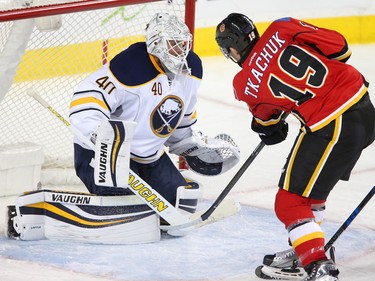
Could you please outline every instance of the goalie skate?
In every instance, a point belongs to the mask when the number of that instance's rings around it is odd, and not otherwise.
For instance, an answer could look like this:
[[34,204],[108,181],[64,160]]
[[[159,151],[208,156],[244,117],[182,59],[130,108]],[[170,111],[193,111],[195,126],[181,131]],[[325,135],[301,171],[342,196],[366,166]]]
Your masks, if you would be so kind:
[[292,248],[285,251],[279,252],[272,255],[266,255],[263,260],[263,265],[256,268],[255,273],[258,277],[262,279],[275,280],[301,280],[307,276],[307,275],[293,249]]
[[14,226],[14,220],[17,215],[16,212],[16,207],[13,205],[9,205],[11,206],[7,206],[7,222],[5,232],[6,236],[14,239],[19,240],[20,235],[16,230]]

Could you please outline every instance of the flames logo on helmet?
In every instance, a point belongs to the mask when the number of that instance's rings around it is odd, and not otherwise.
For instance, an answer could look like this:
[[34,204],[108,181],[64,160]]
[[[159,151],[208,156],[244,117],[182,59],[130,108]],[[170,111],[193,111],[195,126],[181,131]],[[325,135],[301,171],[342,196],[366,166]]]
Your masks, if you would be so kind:
[[224,32],[225,30],[225,25],[226,24],[222,23],[219,28],[220,30],[220,32]]

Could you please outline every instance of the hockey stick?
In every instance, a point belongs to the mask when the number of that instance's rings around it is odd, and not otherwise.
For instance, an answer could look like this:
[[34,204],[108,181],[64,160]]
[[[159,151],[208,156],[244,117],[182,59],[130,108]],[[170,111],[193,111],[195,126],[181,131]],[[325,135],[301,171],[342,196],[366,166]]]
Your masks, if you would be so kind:
[[375,185],[360,203],[346,220],[326,244],[324,248],[325,251],[329,250],[332,246],[333,244],[339,237],[347,228],[361,211],[364,207],[371,199],[373,196],[375,192]]
[[[333,235],[331,239],[325,244],[324,249],[326,253],[330,249],[330,255],[332,260],[335,260],[334,246],[333,245],[334,243],[341,235],[353,221],[365,206],[369,202],[373,196],[375,192],[375,185],[365,197],[341,226]],[[304,271],[298,268],[282,269],[283,268],[272,269],[272,267],[264,266],[266,265],[261,265],[256,268],[255,273],[259,278],[264,279],[280,279],[283,277],[295,278],[295,280],[300,280],[305,276]]]
[[[203,223],[193,215],[190,217],[184,215],[180,212],[162,196],[135,173],[130,170],[130,174],[133,181],[137,183],[137,185],[142,184],[150,192],[158,198],[162,200],[167,208],[160,210],[137,191],[132,188],[132,183],[127,186],[144,202],[161,217],[167,221],[171,225],[160,227],[165,230],[169,230],[169,227],[179,226],[178,229],[184,229],[179,232],[175,232],[175,235],[181,235],[188,231],[216,221],[237,213],[239,210],[239,205],[233,200],[229,200],[221,206],[220,210],[216,212],[204,223]],[[76,136],[85,144],[92,149],[95,150],[95,145],[75,127],[73,126],[38,94],[30,88],[28,95],[32,97],[48,110],[64,124],[71,129],[72,133]]]
[[[261,151],[264,148],[265,144],[262,140],[254,150],[235,175],[227,185],[222,192],[215,201],[198,219],[201,223],[207,220],[215,211],[234,186],[244,173],[257,156]],[[289,114],[284,112],[281,117],[281,121],[284,121],[288,115]],[[171,229],[177,229],[180,227],[178,226],[171,226]]]
[[255,149],[234,176],[224,189],[212,205],[201,217],[202,221],[206,220],[215,210],[228,194],[247,169],[257,156],[264,147],[266,145],[265,144],[262,140],[257,146]]
[[[224,199],[228,194],[237,182],[257,156],[266,144],[262,140],[238,171],[222,192],[210,207],[202,214],[195,220],[187,224],[193,225],[196,224],[202,224],[207,221],[220,205]],[[171,230],[177,230],[186,227],[190,225],[175,225],[168,228]]]
[[[219,196],[209,208],[195,220],[190,223],[191,225],[196,224],[200,224],[205,225],[214,221],[210,221],[215,218],[211,216],[220,206],[225,198],[231,190],[253,161],[266,144],[262,140],[256,148],[241,167]],[[168,228],[172,231],[179,230],[185,226],[179,225],[171,226]]]

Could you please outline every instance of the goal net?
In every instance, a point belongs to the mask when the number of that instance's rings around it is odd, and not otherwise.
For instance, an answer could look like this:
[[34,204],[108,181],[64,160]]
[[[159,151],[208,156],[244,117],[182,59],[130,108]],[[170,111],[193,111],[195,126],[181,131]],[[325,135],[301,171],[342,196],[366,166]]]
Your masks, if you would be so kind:
[[28,94],[35,92],[48,102],[63,118],[68,119],[69,105],[72,94],[80,81],[107,62],[116,54],[134,42],[144,40],[144,31],[146,24],[156,12],[167,12],[185,19],[192,32],[193,30],[195,0],[167,0],[161,1],[147,0],[10,0],[0,0],[0,109],[0,145],[23,143],[32,143],[42,146],[44,154],[44,163],[42,167],[42,185],[78,183],[74,170],[72,134],[68,128]]

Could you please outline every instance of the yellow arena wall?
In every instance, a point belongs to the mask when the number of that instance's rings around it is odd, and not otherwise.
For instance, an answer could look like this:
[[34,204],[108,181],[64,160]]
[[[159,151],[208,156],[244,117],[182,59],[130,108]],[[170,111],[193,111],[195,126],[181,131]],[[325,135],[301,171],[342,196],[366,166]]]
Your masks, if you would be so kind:
[[[102,41],[95,41],[61,47],[56,47],[41,49],[27,51],[20,64],[15,80],[17,82],[43,79],[66,75],[74,75],[80,73],[88,73],[96,70],[101,66],[102,58]],[[368,15],[364,16],[352,16],[328,18],[301,19],[317,26],[336,30],[345,36],[349,44],[366,44],[375,42],[375,15]],[[196,28],[194,36],[194,50],[200,57],[221,55],[220,51],[215,41],[215,27],[209,27],[205,28]],[[109,39],[109,59],[121,50],[114,46],[125,39]],[[54,58],[67,57],[72,59],[60,60],[54,63],[48,62],[48,63],[43,60],[47,53]],[[270,22],[255,22],[256,25],[261,35],[268,26]],[[132,42],[142,40],[128,37],[128,42]],[[79,57],[75,56],[69,56],[69,53],[79,54]],[[28,67],[22,67],[27,63]],[[80,52],[75,51],[80,48]]]
[[[301,19],[316,26],[336,30],[345,36],[349,44],[360,44],[375,43],[375,15],[369,15],[365,16],[349,16],[343,17],[323,18]],[[206,28],[198,28],[195,30],[194,43],[194,49],[199,56],[211,56],[220,55],[220,51],[215,41],[215,27],[210,27]],[[268,26],[269,26],[271,22],[261,22],[255,23],[261,35]]]

